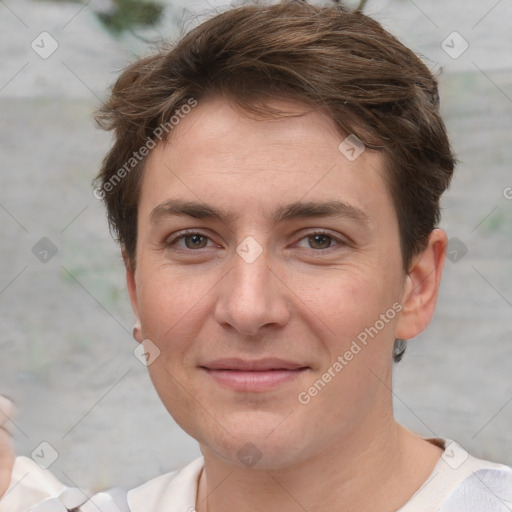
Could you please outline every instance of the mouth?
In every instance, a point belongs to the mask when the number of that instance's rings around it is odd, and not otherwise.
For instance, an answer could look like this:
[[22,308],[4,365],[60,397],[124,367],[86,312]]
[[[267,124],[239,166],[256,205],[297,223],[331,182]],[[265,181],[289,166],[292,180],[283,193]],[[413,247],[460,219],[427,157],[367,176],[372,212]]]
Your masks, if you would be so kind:
[[254,360],[233,359],[219,359],[198,367],[205,372],[217,383],[233,390],[245,392],[259,392],[271,390],[290,382],[301,375],[310,368],[302,364],[291,361],[273,358]]

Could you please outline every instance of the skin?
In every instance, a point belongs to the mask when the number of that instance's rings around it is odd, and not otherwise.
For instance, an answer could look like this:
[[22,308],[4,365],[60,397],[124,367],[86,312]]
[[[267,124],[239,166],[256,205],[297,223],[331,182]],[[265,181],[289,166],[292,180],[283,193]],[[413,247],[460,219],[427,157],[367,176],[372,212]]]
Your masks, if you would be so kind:
[[[165,407],[184,430],[197,439],[206,462],[199,484],[196,508],[199,512],[341,510],[392,512],[402,506],[427,479],[441,455],[441,450],[395,422],[392,409],[392,349],[395,338],[411,339],[426,328],[434,311],[448,240],[443,230],[433,230],[426,250],[415,257],[407,276],[402,268],[397,217],[385,182],[382,155],[367,150],[351,162],[337,148],[343,139],[326,116],[317,111],[298,117],[268,120],[251,119],[220,98],[203,99],[173,130],[172,140],[153,149],[147,161],[140,198],[135,269],[124,254],[131,302],[140,325],[138,340],[149,339],[161,352],[149,366],[150,376]],[[234,390],[221,385],[200,367],[215,359],[230,357],[252,360],[271,356],[299,362],[308,369],[273,390],[258,392]],[[365,328],[372,326],[396,302],[403,308],[306,406],[296,398],[324,374]],[[365,221],[350,216],[295,218],[274,223],[269,216],[276,207],[296,202],[341,201],[364,214]],[[171,199],[204,203],[233,214],[226,220],[162,214],[155,220],[151,213]],[[249,264],[235,250],[249,236],[257,241],[263,252]],[[260,459],[251,468],[236,455],[250,442]],[[274,99],[273,106],[301,111],[302,106]],[[177,238],[186,229],[203,236]],[[326,229],[326,238],[311,236]]]

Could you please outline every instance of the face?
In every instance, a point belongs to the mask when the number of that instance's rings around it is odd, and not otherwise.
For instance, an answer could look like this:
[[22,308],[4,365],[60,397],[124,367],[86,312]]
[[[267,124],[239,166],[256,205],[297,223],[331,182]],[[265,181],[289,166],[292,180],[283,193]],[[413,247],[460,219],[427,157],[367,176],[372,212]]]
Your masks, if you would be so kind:
[[[343,140],[326,116],[318,112],[276,120],[249,119],[220,98],[203,99],[174,129],[171,142],[157,146],[147,160],[139,204],[136,271],[127,273],[133,308],[141,323],[143,336],[161,352],[149,366],[151,379],[166,408],[182,428],[199,441],[203,450],[240,466],[248,456],[261,457],[259,467],[278,468],[305,460],[373,429],[391,412],[391,394],[382,381],[390,381],[393,343],[396,335],[406,280],[402,268],[397,217],[385,183],[382,156],[367,149],[353,161],[337,148]],[[275,100],[273,105],[289,109],[302,107]]]

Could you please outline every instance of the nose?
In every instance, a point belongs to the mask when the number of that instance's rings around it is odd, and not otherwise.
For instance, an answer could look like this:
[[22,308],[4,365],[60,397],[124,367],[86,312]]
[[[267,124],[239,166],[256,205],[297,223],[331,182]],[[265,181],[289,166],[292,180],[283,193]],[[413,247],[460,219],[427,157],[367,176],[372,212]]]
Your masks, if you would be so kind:
[[233,257],[233,266],[219,285],[219,294],[215,309],[215,317],[218,323],[224,327],[234,329],[244,336],[254,336],[259,334],[263,328],[280,327],[285,326],[290,317],[290,303],[288,289],[279,276],[276,268],[272,268],[271,262],[264,251],[252,262],[246,261],[236,253]]

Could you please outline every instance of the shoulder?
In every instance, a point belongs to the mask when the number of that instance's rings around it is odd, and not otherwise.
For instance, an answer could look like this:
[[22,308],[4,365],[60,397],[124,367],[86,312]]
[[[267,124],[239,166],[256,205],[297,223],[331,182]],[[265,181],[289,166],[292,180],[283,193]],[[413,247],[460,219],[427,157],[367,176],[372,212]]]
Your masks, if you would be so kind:
[[442,496],[439,512],[479,512],[483,511],[490,512],[510,512],[512,503],[512,468],[504,464],[497,463],[478,458],[470,454],[458,443],[448,439],[444,439],[444,451],[436,468],[435,475],[437,479],[436,485],[441,492]]
[[398,512],[510,512],[512,508],[512,467],[477,458],[471,455],[458,443],[449,439],[438,438],[436,439],[426,439],[444,450],[437,464],[429,477],[420,488]]
[[127,492],[117,488],[95,494],[89,497],[80,489],[68,487],[57,479],[50,471],[41,467],[28,457],[18,456],[15,461],[10,485],[4,497],[0,499],[0,509],[12,512],[49,512],[66,512],[70,510],[77,512],[95,512],[99,509],[103,512],[159,512],[165,508],[166,512],[177,510],[186,512],[189,502],[194,508],[197,486],[197,479],[204,465],[203,457],[196,459],[180,470],[161,475]]
[[467,462],[474,466],[470,474],[465,477],[452,491],[442,504],[439,512],[479,512],[484,510],[488,512],[509,512],[512,508],[512,467],[468,456]]
[[42,468],[31,459],[23,456],[18,456],[15,460],[9,487],[0,501],[3,510],[8,510],[14,512],[23,512],[30,509],[34,505],[50,497],[59,495],[66,487],[63,483],[58,480],[51,472]]
[[1,510],[12,512],[66,512],[70,510],[77,512],[96,512],[100,510],[104,512],[130,512],[126,500],[126,492],[120,489],[112,489],[107,492],[100,492],[89,498],[87,493],[81,489],[67,486],[56,478],[49,470],[44,468],[28,457],[18,456],[15,460],[9,487],[0,501]]

